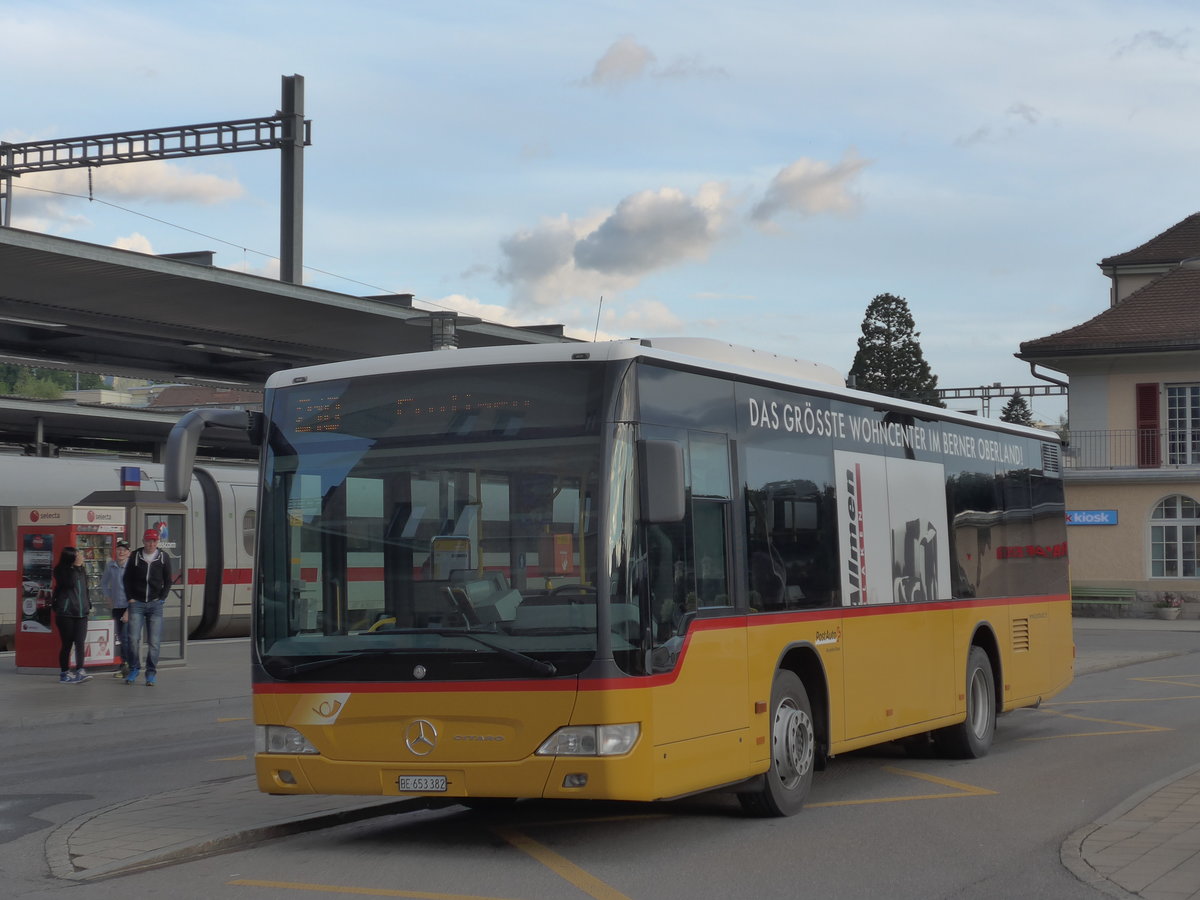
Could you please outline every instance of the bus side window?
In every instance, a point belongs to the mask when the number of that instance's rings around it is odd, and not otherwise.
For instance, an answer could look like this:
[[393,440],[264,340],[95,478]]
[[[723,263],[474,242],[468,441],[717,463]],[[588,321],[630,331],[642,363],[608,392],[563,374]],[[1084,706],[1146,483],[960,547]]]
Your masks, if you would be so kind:
[[[688,593],[687,562],[685,556],[685,530],[682,523],[668,525],[651,525],[647,527],[646,579],[653,623],[653,639],[656,647],[675,635],[688,610]],[[696,608],[692,596],[692,609]]]

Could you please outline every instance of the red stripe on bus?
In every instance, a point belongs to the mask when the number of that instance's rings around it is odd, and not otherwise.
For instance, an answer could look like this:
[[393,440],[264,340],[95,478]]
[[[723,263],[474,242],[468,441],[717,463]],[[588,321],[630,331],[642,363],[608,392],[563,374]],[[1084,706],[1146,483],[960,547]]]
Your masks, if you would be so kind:
[[1022,598],[990,598],[974,600],[943,601],[915,604],[879,604],[873,607],[836,607],[817,610],[767,614],[755,614],[696,620],[687,634],[676,665],[671,672],[652,675],[632,675],[621,678],[536,680],[398,683],[346,682],[315,682],[307,683],[257,682],[252,685],[253,694],[402,693],[539,692],[537,691],[640,689],[671,684],[677,679],[685,663],[693,635],[702,631],[775,626],[792,622],[831,620],[890,613],[895,614],[941,610],[1011,606],[1030,604],[1070,602],[1070,594]]

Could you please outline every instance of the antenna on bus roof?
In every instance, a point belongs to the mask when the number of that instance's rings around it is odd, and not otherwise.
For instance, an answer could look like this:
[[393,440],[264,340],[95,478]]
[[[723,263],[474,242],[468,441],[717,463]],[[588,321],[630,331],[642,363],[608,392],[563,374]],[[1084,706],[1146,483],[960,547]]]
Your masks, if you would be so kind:
[[593,341],[594,343],[597,339],[601,313],[603,302],[603,295],[601,295],[599,302],[596,323],[594,334]]

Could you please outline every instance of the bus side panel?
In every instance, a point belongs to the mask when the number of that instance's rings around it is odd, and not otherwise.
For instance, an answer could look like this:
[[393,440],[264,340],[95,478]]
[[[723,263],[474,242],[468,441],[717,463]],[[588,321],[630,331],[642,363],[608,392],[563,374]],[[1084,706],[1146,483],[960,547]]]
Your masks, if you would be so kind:
[[1073,656],[1069,597],[1038,598],[1009,607],[1009,633],[1006,640],[1001,639],[1001,651],[1004,662],[1003,681],[1003,709],[1011,709],[1029,705],[1060,692],[1072,680]]
[[834,608],[815,615],[766,616],[750,620],[748,655],[751,706],[757,711],[752,724],[751,757],[755,773],[765,771],[770,761],[772,716],[770,706],[773,682],[779,667],[788,665],[787,655],[798,651],[816,653],[819,657],[820,676],[807,684],[814,715],[818,720],[825,714],[820,709],[828,697],[829,744],[836,745],[845,738],[845,720],[842,699],[845,691],[845,646],[841,608]]
[[845,740],[851,740],[953,715],[963,679],[957,676],[954,614],[952,608],[924,603],[914,610],[890,605],[847,611],[844,621],[845,665]]
[[747,637],[744,617],[697,620],[690,630],[674,678],[654,688],[650,730],[655,751],[656,787],[660,796],[673,796],[746,777],[747,739],[751,710],[748,700],[746,659]]

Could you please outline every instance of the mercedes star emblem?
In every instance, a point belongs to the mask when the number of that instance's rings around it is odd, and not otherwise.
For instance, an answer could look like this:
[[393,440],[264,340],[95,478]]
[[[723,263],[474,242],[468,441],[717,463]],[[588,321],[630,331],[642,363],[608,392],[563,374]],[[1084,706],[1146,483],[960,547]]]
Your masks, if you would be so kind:
[[414,755],[421,756],[427,755],[435,749],[437,741],[437,731],[433,724],[423,718],[412,721],[406,728],[405,737],[405,743],[407,747]]

